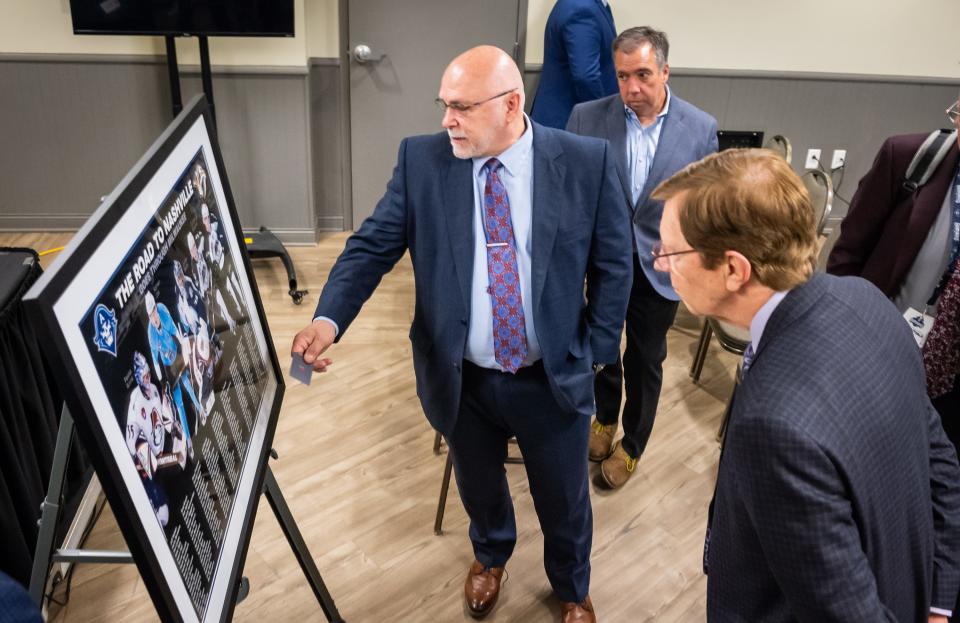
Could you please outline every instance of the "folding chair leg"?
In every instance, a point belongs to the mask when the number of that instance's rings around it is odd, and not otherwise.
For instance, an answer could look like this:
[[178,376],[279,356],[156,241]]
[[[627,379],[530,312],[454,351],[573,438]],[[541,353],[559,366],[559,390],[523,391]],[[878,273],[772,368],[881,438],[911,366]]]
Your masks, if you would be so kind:
[[442,535],[442,525],[447,497],[450,484],[452,469],[452,455],[448,450],[440,492],[434,528],[435,535]]
[[697,349],[690,372],[690,376],[694,382],[699,382],[700,377],[707,353],[712,335],[712,330],[708,321],[704,318],[703,327]]
[[440,432],[436,432],[434,441],[433,446],[433,452],[436,456],[440,454],[440,449],[442,440],[442,436]]

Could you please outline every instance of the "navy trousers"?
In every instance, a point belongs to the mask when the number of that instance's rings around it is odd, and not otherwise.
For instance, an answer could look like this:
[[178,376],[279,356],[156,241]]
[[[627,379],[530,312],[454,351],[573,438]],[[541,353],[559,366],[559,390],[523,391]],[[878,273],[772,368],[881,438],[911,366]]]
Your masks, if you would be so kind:
[[669,300],[661,296],[650,283],[634,254],[633,261],[633,283],[625,321],[626,347],[622,360],[618,358],[615,364],[606,366],[596,377],[595,388],[597,419],[603,425],[617,424],[619,418],[623,384],[626,396],[622,416],[623,448],[632,458],[639,458],[644,451],[653,428],[662,385],[662,366],[667,354],[667,333],[675,318],[678,302]]
[[553,397],[541,362],[520,369],[515,375],[478,367],[465,361],[462,398],[453,436],[447,440],[452,456],[459,493],[470,520],[470,535],[476,559],[489,568],[505,566],[513,551],[517,535],[514,512],[504,468],[508,439],[515,436],[523,458],[532,496],[544,538],[544,567],[551,586],[562,601],[581,602],[589,592],[590,556],[592,541],[592,514],[589,493],[587,457],[589,418],[575,413],[564,412]]

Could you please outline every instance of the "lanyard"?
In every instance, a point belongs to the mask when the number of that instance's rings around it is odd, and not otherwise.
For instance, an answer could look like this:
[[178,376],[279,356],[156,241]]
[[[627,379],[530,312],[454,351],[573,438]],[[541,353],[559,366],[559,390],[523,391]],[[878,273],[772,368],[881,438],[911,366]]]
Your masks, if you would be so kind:
[[935,305],[944,288],[955,270],[957,263],[958,255],[960,255],[960,169],[959,167],[952,186],[952,217],[950,230],[951,250],[950,257],[945,270],[927,304],[929,306]]

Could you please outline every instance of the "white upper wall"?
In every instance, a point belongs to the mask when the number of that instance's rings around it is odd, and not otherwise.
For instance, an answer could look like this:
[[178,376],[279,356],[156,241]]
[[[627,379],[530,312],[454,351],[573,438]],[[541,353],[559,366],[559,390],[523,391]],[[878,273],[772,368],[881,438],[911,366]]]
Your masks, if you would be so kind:
[[[808,0],[804,2],[774,0],[764,3],[751,0],[677,0],[657,2],[634,0],[610,0],[617,26],[621,30],[634,25],[651,25],[666,31],[671,41],[670,64],[676,68],[789,71],[960,78],[960,38],[954,33],[960,21],[960,0]],[[161,37],[74,36],[72,30],[67,0],[0,0],[0,53],[162,55],[165,51]],[[211,55],[214,65],[305,66],[309,57],[339,57],[338,0],[295,0],[295,38],[210,38]],[[527,63],[542,64],[544,26],[554,0],[528,0]],[[177,42],[180,63],[198,64],[197,43],[182,39]]]
[[[63,54],[164,55],[165,48],[162,37],[90,35],[73,35],[68,0],[0,0],[0,53]],[[305,4],[336,4],[336,0],[295,0],[295,38],[248,38],[210,37],[211,62],[215,65],[271,66],[306,66],[307,46]],[[177,43],[178,61],[183,64],[199,64],[198,46],[195,40],[179,38]]]
[[[635,0],[609,0],[618,31],[634,26],[649,25],[667,32],[671,45],[669,62],[675,68],[690,68],[814,72],[960,78],[960,38],[956,35],[960,20],[960,2],[956,0],[807,0],[803,2],[776,0],[757,2],[753,0],[670,0],[655,2]],[[543,57],[543,31],[553,0],[528,0],[527,63],[541,64]]]

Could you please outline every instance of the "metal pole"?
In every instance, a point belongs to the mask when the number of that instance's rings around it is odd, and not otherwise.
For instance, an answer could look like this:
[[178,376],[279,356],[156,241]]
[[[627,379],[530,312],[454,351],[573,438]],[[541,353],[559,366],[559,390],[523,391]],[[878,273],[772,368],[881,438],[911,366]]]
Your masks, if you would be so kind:
[[42,609],[44,592],[61,508],[60,504],[74,428],[74,422],[65,404],[62,410],[46,497],[41,505],[41,517],[38,523],[39,530],[30,581],[29,592],[35,603]]
[[165,38],[169,80],[170,84],[173,116],[176,117],[182,110],[182,104],[178,66],[175,42],[175,38],[168,34]]
[[212,81],[212,75],[209,52],[208,40],[206,36],[198,36],[200,58],[202,87],[205,95],[209,103],[211,116],[215,130],[217,126]]

